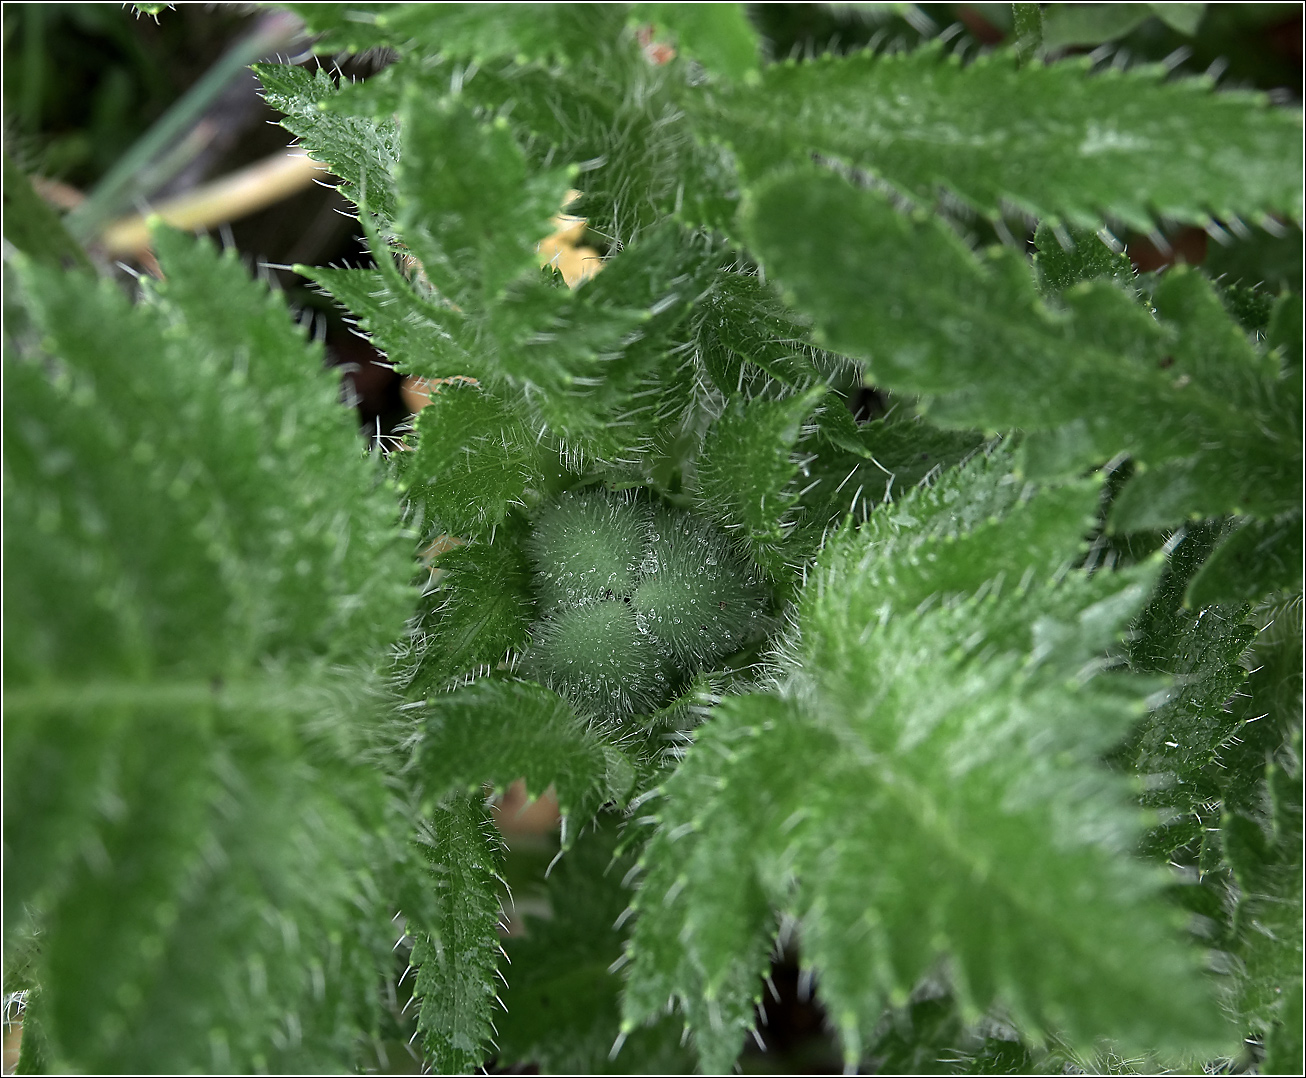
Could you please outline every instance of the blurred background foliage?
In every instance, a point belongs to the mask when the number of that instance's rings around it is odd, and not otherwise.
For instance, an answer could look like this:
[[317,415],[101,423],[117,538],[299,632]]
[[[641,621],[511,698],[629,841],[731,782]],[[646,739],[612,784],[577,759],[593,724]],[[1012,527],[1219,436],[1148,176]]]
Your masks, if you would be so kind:
[[33,170],[83,189],[93,184],[116,160],[219,55],[224,43],[246,17],[238,10],[206,10],[168,19],[167,26],[136,17],[120,5],[79,3],[62,5],[14,4],[4,6],[4,112],[7,149]]
[[[38,194],[62,214],[96,191],[202,79],[280,14],[249,4],[182,4],[152,19],[126,3],[6,4],[3,8],[3,123],[5,156],[32,179]],[[1302,4],[1043,5],[1050,57],[1085,53],[1101,66],[1161,63],[1178,74],[1208,75],[1225,87],[1259,88],[1281,104],[1301,105],[1302,97]],[[363,435],[389,434],[409,417],[397,377],[329,304],[287,268],[294,263],[364,265],[369,257],[344,199],[326,182],[308,182],[267,208],[214,223],[212,231],[278,284],[325,338],[330,361],[345,368]],[[910,49],[932,39],[967,58],[1012,39],[1012,10],[1009,4],[748,4],[770,58],[804,58],[830,51]],[[184,134],[148,162],[161,177],[133,207],[141,211],[281,152],[288,139],[247,68],[238,65],[207,98]],[[884,1072],[1044,1073],[1061,1062],[1045,1052],[1035,1057],[1006,1030],[961,1031],[952,1001],[926,993],[889,1022],[873,1056]],[[1278,290],[1302,291],[1302,236],[1295,228],[1278,237],[1256,229],[1212,238],[1198,229],[1176,229],[1164,234],[1121,236],[1140,272],[1178,261],[1201,264],[1214,276]],[[748,1073],[819,1073],[840,1070],[839,1055],[794,961],[774,969],[775,990],[764,1001],[762,1037],[770,1051],[749,1045],[741,1064]],[[512,846],[507,869],[519,919],[542,903],[542,867],[556,851],[556,837],[504,809],[500,814]],[[1017,222],[964,221],[977,242],[1029,243]],[[283,26],[270,34],[280,58],[314,65],[305,41]],[[90,252],[107,271],[150,272],[148,251],[116,260],[91,241]],[[376,55],[338,61],[344,77],[365,78],[386,62]],[[6,168],[6,208],[17,204]],[[939,1051],[917,1059],[922,1044]]]

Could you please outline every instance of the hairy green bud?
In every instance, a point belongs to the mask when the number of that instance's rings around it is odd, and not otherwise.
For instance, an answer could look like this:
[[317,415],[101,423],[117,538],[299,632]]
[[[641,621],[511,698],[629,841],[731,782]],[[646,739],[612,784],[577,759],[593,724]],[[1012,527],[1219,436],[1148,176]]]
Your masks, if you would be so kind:
[[545,617],[533,628],[534,643],[521,669],[570,697],[577,706],[602,713],[623,715],[649,711],[666,702],[677,688],[711,662],[738,649],[758,629],[764,594],[726,538],[708,523],[686,513],[600,493],[567,494],[541,512],[528,547],[535,569],[535,584]]
[[631,600],[640,627],[671,653],[682,668],[694,669],[740,647],[757,624],[761,611],[761,593],[724,537],[708,524],[687,514],[660,509],[654,513],[650,551],[641,567],[643,576]]
[[648,508],[643,506],[591,494],[568,494],[542,511],[526,548],[536,568],[535,582],[541,605],[546,612],[603,599],[622,599],[633,595],[648,536]]

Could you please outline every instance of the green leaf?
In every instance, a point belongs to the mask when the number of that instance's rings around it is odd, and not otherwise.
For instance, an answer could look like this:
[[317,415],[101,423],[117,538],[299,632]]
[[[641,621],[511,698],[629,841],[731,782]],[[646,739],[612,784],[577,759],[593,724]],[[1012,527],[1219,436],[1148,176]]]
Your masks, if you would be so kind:
[[818,386],[802,394],[779,401],[734,399],[709,431],[698,459],[697,496],[704,511],[714,517],[770,574],[782,573],[785,565],[784,541],[796,522],[787,516],[799,497],[795,482],[799,469],[792,452],[800,437],[803,421],[826,390]]
[[1276,227],[1274,233],[1256,228],[1247,239],[1231,242],[1228,246],[1212,244],[1202,267],[1213,278],[1263,287],[1275,294],[1290,291],[1301,292],[1303,277],[1303,243],[1300,229]]
[[49,1046],[45,1036],[42,1015],[42,999],[39,989],[32,989],[25,994],[22,1018],[22,1033],[19,1058],[14,1069],[16,1075],[40,1075],[50,1073]]
[[[665,1012],[671,1001],[679,1005],[705,1074],[731,1071],[747,1031],[753,1027],[776,927],[765,888],[750,865],[758,846],[760,817],[778,800],[786,804],[813,756],[809,745],[774,737],[764,741],[737,720],[745,705],[729,699],[702,729],[692,751],[667,781],[657,810],[658,830],[650,839],[639,862],[645,873],[633,903],[636,919],[627,951],[632,964],[623,1000],[623,1029],[632,1031]],[[724,758],[737,764],[729,773],[694,766],[701,759]],[[769,702],[763,697],[745,697],[761,706]]]
[[759,46],[756,34],[750,25],[743,5],[736,3],[705,4],[685,3],[637,3],[633,7],[630,19],[651,21],[657,29],[671,33],[679,52],[702,62],[708,70],[731,80],[755,80],[758,72]]
[[529,643],[529,627],[535,611],[529,567],[516,528],[500,529],[493,543],[472,542],[441,554],[433,570],[434,584],[420,603],[413,631],[394,663],[409,696],[429,695],[447,688],[457,679],[486,674],[503,664],[511,666]]
[[1256,600],[1276,591],[1300,591],[1302,582],[1302,519],[1300,513],[1289,513],[1268,521],[1248,520],[1218,548],[1193,580],[1186,601],[1193,606]]
[[[116,669],[132,648],[145,649],[126,664],[135,672],[178,664],[213,674],[238,670],[258,655],[290,659],[360,650],[371,655],[393,638],[411,603],[408,562],[388,493],[378,487],[376,464],[360,451],[352,417],[339,403],[335,377],[322,369],[321,349],[308,346],[277,298],[250,281],[237,260],[168,232],[155,236],[160,261],[171,272],[157,303],[130,308],[111,288],[25,269],[27,300],[66,376],[52,383],[29,363],[10,366],[29,399],[9,441],[16,465],[42,475],[40,500],[15,486],[15,513],[41,511],[47,543],[21,539],[32,558],[65,557],[64,572],[37,571],[9,600],[34,620],[31,634],[15,638],[7,659],[66,668],[79,681],[100,668]],[[119,604],[88,580],[98,575],[98,557],[105,557],[131,603]],[[139,619],[105,640],[83,635],[103,620],[102,607],[113,619]],[[81,599],[65,593],[81,563],[88,578]],[[65,622],[46,616],[56,593],[68,614]],[[100,457],[99,469],[71,468],[71,460]],[[120,543],[117,554],[91,554],[105,543]],[[349,545],[371,556],[344,558]],[[291,451],[306,444],[316,449],[301,456]],[[64,447],[53,459],[42,446]]]
[[1090,231],[1072,228],[1063,231],[1061,238],[1045,223],[1039,225],[1034,238],[1038,251],[1034,259],[1040,285],[1045,296],[1055,296],[1083,281],[1107,278],[1126,286],[1132,285],[1135,276],[1131,262],[1124,252],[1115,252],[1097,235]]
[[[154,242],[165,277],[132,306],[113,285],[15,260],[16,280],[34,332],[17,335],[5,358],[5,656],[6,936],[26,926],[39,932],[40,1024],[53,1068],[95,1071],[336,1069],[355,1065],[359,1043],[376,1030],[394,936],[388,913],[365,897],[389,886],[397,867],[385,845],[406,830],[386,794],[384,750],[360,766],[361,745],[378,735],[369,671],[401,630],[412,602],[411,563],[392,500],[338,398],[338,382],[266,286],[252,282],[236,256],[163,230]],[[302,1037],[280,1036],[290,1022]]]
[[[1289,510],[1300,501],[1300,480],[1290,472],[1300,439],[1300,387],[1296,379],[1281,376],[1276,356],[1258,352],[1224,309],[1209,286],[1195,273],[1168,274],[1151,298],[1159,315],[1174,328],[1176,388],[1185,391],[1191,382],[1227,401],[1230,410],[1262,418],[1260,435],[1228,433],[1197,454],[1159,466],[1153,474],[1144,472],[1124,491],[1113,512],[1113,526],[1123,530],[1170,525],[1192,516],[1211,516],[1221,512],[1250,512],[1265,519]],[[1229,456],[1240,458],[1238,466],[1230,466]]]
[[1187,36],[1194,36],[1197,32],[1207,7],[1207,3],[1149,3],[1148,7],[1155,16],[1171,28]]
[[810,342],[810,328],[794,319],[772,288],[754,274],[732,273],[719,277],[695,321],[695,335],[702,365],[721,393],[752,399],[760,397],[781,397],[812,388],[820,379],[825,366]]
[[501,951],[498,935],[502,915],[497,891],[502,845],[480,796],[462,795],[433,810],[422,840],[434,891],[435,913],[427,923],[411,926],[415,939],[411,962],[417,969],[412,997],[419,1001],[418,1027],[426,1053],[441,1073],[468,1073],[484,1065],[493,1045],[498,963]]
[[1036,1074],[1062,1069],[1067,1061],[1043,1049],[1023,1043],[1009,1026],[988,1016],[978,1024],[967,1024],[955,1000],[943,987],[928,979],[915,991],[905,1007],[893,1010],[881,1023],[882,1028],[867,1053],[879,1073],[929,1073],[946,1067],[945,1073],[980,1074]]
[[[486,366],[465,344],[465,320],[455,311],[424,302],[391,264],[389,270],[338,269],[297,266],[295,271],[318,284],[345,309],[353,314],[373,345],[401,371],[436,380],[451,378],[485,378]],[[389,257],[388,251],[377,251],[378,261]]]
[[[1140,3],[1060,4],[1049,5],[1045,18],[1044,45],[1049,50],[1060,49],[1070,46],[1094,46],[1128,35],[1155,12],[1151,9],[1164,6]],[[1177,7],[1205,6],[1182,4]]]
[[417,762],[429,794],[439,797],[447,790],[473,791],[486,782],[501,790],[523,777],[532,796],[539,796],[553,785],[563,814],[581,822],[587,821],[605,801],[620,798],[627,793],[634,774],[620,753],[592,731],[565,700],[545,687],[527,682],[484,679],[427,700],[423,713],[423,738]]
[[1260,632],[1240,662],[1250,670],[1239,692],[1226,703],[1237,724],[1221,748],[1218,777],[1223,798],[1222,810],[1255,816],[1264,809],[1264,785],[1266,761],[1275,760],[1290,766],[1293,738],[1302,725],[1302,641],[1301,592],[1259,604],[1248,618]]
[[[305,271],[357,315],[398,369],[434,378],[476,378],[490,391],[481,400],[499,399],[512,416],[496,428],[511,468],[496,487],[517,489],[518,477],[550,460],[548,475],[558,471],[553,454],[561,449],[565,468],[578,472],[593,458],[637,464],[655,450],[666,430],[675,428],[693,403],[693,379],[674,375],[685,364],[687,322],[719,274],[724,255],[718,242],[704,234],[690,234],[670,223],[644,235],[638,243],[609,261],[602,275],[571,292],[543,276],[519,281],[507,296],[457,312],[425,298],[391,266],[390,271],[322,270]],[[456,443],[437,435],[435,443],[451,450]],[[477,452],[466,464],[472,470],[485,455]],[[529,467],[520,459],[524,453],[540,461]]]
[[623,30],[627,11],[614,5],[582,5],[573,9],[598,22],[582,33],[587,49],[582,63],[550,66],[492,61],[474,67],[433,58],[439,44],[412,47],[423,56],[401,61],[370,79],[324,101],[324,107],[384,124],[400,109],[405,93],[416,87],[426,100],[444,98],[453,86],[486,117],[505,117],[537,170],[548,171],[562,164],[576,164],[581,198],[567,209],[587,219],[589,232],[603,246],[619,249],[635,240],[644,229],[671,215],[688,224],[726,228],[737,205],[737,181],[723,148],[699,141],[683,106],[691,73],[683,60],[655,66],[644,56],[634,34]]
[[[929,397],[926,415],[949,426],[1048,432],[1027,442],[1024,465],[1035,475],[1073,474],[1124,451],[1155,472],[1138,475],[1113,508],[1115,527],[1134,531],[1237,510],[1270,517],[1300,502],[1300,436],[1294,382],[1279,375],[1230,319],[1208,282],[1192,271],[1176,269],[1165,277],[1154,298],[1161,322],[1108,281],[1088,281],[1062,293],[1062,308],[1041,303],[1026,264],[1011,250],[997,247],[978,260],[940,220],[898,213],[881,193],[855,189],[838,177],[802,172],[767,180],[753,193],[744,221],[751,243],[797,306],[816,317],[819,342],[870,359],[870,375],[877,384]],[[834,253],[819,239],[837,228],[844,241]]]
[[848,515],[864,520],[871,506],[901,495],[940,471],[962,462],[987,441],[984,435],[974,431],[954,431],[937,428],[899,403],[886,417],[857,425],[843,401],[833,398],[814,415],[816,431],[800,440],[798,451],[808,461],[803,470],[811,488],[801,496],[802,507],[824,528],[837,525]]
[[[1079,554],[1082,540],[1094,516],[1096,482],[1084,480],[1041,491],[1012,472],[1012,447],[1000,444],[989,453],[977,454],[965,466],[945,472],[936,482],[918,486],[905,497],[874,512],[856,533],[846,529],[842,541],[828,542],[821,561],[832,574],[854,576],[883,612],[906,612],[970,594],[984,595],[996,584],[999,590],[1014,581],[1017,596],[1040,583],[1054,584]],[[981,633],[970,639],[969,648],[980,648],[983,641],[1059,653],[1089,661],[1094,647],[1105,648],[1113,641],[1113,627],[1124,615],[1116,608],[1106,604],[1097,611],[1098,622],[1085,621],[1076,629],[1088,651],[1075,652],[1070,637],[1058,640],[1052,619],[1022,623],[1001,618],[1002,604],[996,604]],[[1104,575],[1100,578],[1071,577],[1084,594],[1068,584],[1064,602],[1082,600],[1097,587],[1127,591],[1130,601],[1141,595],[1136,583],[1113,585],[1114,576]],[[819,598],[824,592],[810,585],[804,593]]]
[[734,699],[716,709],[665,788],[639,894],[627,1015],[635,1022],[674,996],[695,1033],[723,1054],[702,1057],[705,1070],[720,1069],[749,1019],[746,1006],[712,1008],[716,999],[737,1001],[758,972],[739,963],[766,950],[768,906],[791,915],[850,1064],[857,1062],[886,1002],[901,998],[947,954],[963,1005],[980,1011],[999,1001],[1031,1032],[1062,1030],[1078,1045],[1108,1034],[1129,1043],[1184,1048],[1221,1034],[1213,999],[1201,981],[1196,954],[1178,945],[1174,921],[1156,897],[1163,878],[1129,857],[1136,825],[1122,788],[1096,761],[1144,699],[1142,685],[1096,673],[1101,656],[1145,595],[1150,569],[1092,576],[1067,571],[1096,498],[1090,486],[1031,495],[1008,472],[1009,454],[981,458],[936,487],[925,487],[873,513],[861,533],[846,532],[828,546],[802,593],[791,673],[773,692]]
[[375,120],[326,107],[358,92],[348,85],[338,87],[323,67],[311,72],[304,68],[272,64],[252,65],[263,87],[263,96],[269,105],[285,115],[281,122],[300,142],[312,158],[324,162],[343,182],[341,191],[358,204],[363,202],[389,222],[398,212],[393,179],[399,152],[398,126],[391,115]]
[[1302,301],[1300,296],[1284,295],[1275,303],[1266,332],[1267,345],[1279,353],[1280,360],[1286,374],[1300,373],[1302,361],[1303,324]]
[[1266,769],[1265,782],[1270,812],[1254,818],[1242,815],[1226,815],[1223,826],[1226,848],[1240,891],[1235,916],[1236,948],[1243,965],[1236,998],[1240,1015],[1255,1032],[1270,1036],[1270,1048],[1288,1055],[1301,1044],[1301,1011],[1293,1002],[1300,997],[1302,972],[1302,801],[1300,767],[1290,771],[1274,763]]
[[1266,1036],[1266,1055],[1264,1066],[1266,1073],[1296,1073],[1303,1066],[1303,1038],[1301,1022],[1295,1016],[1302,1012],[1302,989],[1300,984],[1291,984],[1285,996],[1283,1010],[1288,1017],[1280,1024],[1273,1027]]
[[397,224],[406,246],[419,261],[425,276],[442,295],[463,306],[473,299],[481,306],[501,296],[510,282],[536,269],[536,245],[555,229],[550,220],[559,212],[572,179],[568,169],[530,170],[505,118],[487,124],[479,121],[460,94],[434,100],[414,86],[407,92],[399,116],[403,152],[395,173],[402,209]]
[[1245,331],[1252,334],[1264,334],[1268,327],[1275,304],[1275,298],[1272,294],[1242,284],[1219,281],[1216,286],[1224,304],[1232,316]]
[[1043,47],[1044,29],[1043,15],[1040,4],[1018,3],[1013,5],[1013,21],[1016,38],[1016,52],[1023,62],[1036,57]]
[[484,3],[473,4],[377,3],[352,1],[346,4],[293,3],[285,5],[303,18],[309,31],[320,35],[314,46],[318,53],[356,52],[379,47],[393,47],[405,55],[453,57],[481,63],[500,58],[511,58],[519,62],[554,61],[564,64],[586,58],[599,42],[621,31],[625,5],[591,5]]
[[671,215],[686,224],[728,231],[738,202],[738,183],[725,150],[702,140],[686,109],[688,91],[684,66],[681,62],[655,66],[647,62],[632,39],[597,38],[598,49],[585,65],[558,70],[496,66],[485,67],[464,84],[463,92],[491,113],[506,113],[538,165],[571,161],[580,167],[575,184],[582,194],[567,212],[587,218],[589,231],[603,243],[619,250],[637,239],[642,231]]
[[[101,1072],[148,1070],[151,1059],[225,1070],[265,1066],[279,1070],[335,1068],[355,1059],[360,1038],[375,1030],[381,1002],[375,988],[388,972],[395,935],[385,911],[371,908],[368,895],[386,886],[376,839],[393,825],[373,812],[379,792],[373,773],[331,763],[322,743],[296,739],[287,729],[286,690],[264,685],[260,694],[229,701],[210,692],[216,707],[140,709],[120,726],[120,742],[100,758],[110,773],[93,792],[114,810],[87,821],[78,838],[96,854],[74,859],[54,889],[41,894],[41,1021],[57,1071],[73,1063]],[[362,713],[332,715],[329,699],[311,689],[309,707],[320,730],[365,720]],[[7,766],[20,767],[32,742],[29,725],[6,715],[7,738],[18,752]],[[278,1037],[287,1015],[304,1031],[300,1041]],[[46,740],[63,732],[62,715],[46,712]],[[27,779],[6,783],[6,797],[21,803]],[[328,983],[322,979],[328,961],[337,973]]]
[[541,485],[541,451],[521,420],[490,392],[477,385],[457,381],[435,387],[429,402],[415,419],[417,443],[410,460],[404,460],[402,484],[444,532],[471,538],[484,536],[503,523],[513,507],[523,507],[526,489]]
[[669,1017],[622,1037],[620,1022],[621,979],[613,970],[621,961],[627,932],[622,926],[630,892],[624,882],[636,862],[632,853],[616,854],[618,830],[606,816],[562,857],[548,875],[549,917],[527,915],[525,936],[512,937],[505,943],[510,965],[509,985],[504,997],[506,1016],[498,1022],[500,1063],[536,1064],[543,1073],[688,1073],[693,1067],[692,1055],[680,1043],[680,1025]]
[[547,301],[547,320],[539,317],[519,330],[506,331],[499,323],[510,313],[501,308],[491,329],[502,343],[498,352],[502,371],[576,453],[611,461],[637,461],[648,454],[662,433],[682,418],[683,386],[694,382],[685,377],[687,322],[710,292],[728,256],[714,237],[666,223],[641,235],[640,240],[606,262],[602,273],[573,292],[553,291],[538,298]]
[[1163,674],[1173,681],[1164,696],[1112,754],[1145,779],[1144,804],[1168,808],[1168,818],[1145,839],[1145,849],[1173,860],[1199,860],[1206,840],[1218,826],[1218,817],[1211,815],[1230,773],[1231,747],[1247,734],[1244,717],[1226,705],[1246,682],[1245,654],[1256,633],[1244,606],[1211,606],[1193,611],[1182,606],[1185,591],[1229,530],[1222,522],[1189,525],[1167,542],[1168,562],[1152,596],[1131,627],[1128,655],[1130,667],[1141,674]]
[[[759,89],[714,88],[709,101],[695,110],[696,122],[730,146],[751,181],[778,167],[807,162],[813,154],[865,171],[928,206],[943,188],[978,212],[995,217],[1007,206],[1040,218],[1060,218],[1084,228],[1099,228],[1104,214],[1146,233],[1156,217],[1198,223],[1217,217],[1297,214],[1301,199],[1301,174],[1294,151],[1301,138],[1300,114],[1269,107],[1264,97],[1243,93],[1212,94],[1209,84],[1197,81],[1161,83],[1155,70],[1109,71],[1092,77],[1079,62],[1017,67],[1009,54],[983,56],[964,66],[933,48],[887,55],[865,53],[770,65]],[[831,240],[843,234],[836,229],[816,234]]]
[[114,789],[126,809],[117,820],[89,828],[101,845],[102,865],[114,868],[108,880],[98,886],[93,866],[75,863],[63,884],[61,900],[51,904],[47,922],[54,929],[43,956],[47,1018],[67,1058],[121,1063],[132,1056],[126,1028],[142,1019],[137,1010],[160,978],[160,958],[169,946],[177,893],[185,890],[188,864],[196,859],[209,824],[206,802],[213,796],[206,765],[210,748],[203,714],[179,725],[175,714],[138,722],[134,733],[161,754],[158,760],[149,752],[120,751]]

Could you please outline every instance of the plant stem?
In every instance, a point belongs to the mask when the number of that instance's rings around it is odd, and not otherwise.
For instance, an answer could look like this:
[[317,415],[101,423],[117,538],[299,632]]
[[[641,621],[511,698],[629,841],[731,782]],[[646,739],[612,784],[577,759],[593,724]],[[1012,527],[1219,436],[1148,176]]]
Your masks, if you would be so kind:
[[1039,55],[1043,44],[1043,25],[1041,5],[1037,3],[1012,3],[1016,40],[1015,46],[1020,62],[1025,63]]
[[[328,174],[326,166],[310,159],[303,150],[292,149],[275,154],[256,163],[157,205],[149,216],[157,216],[171,226],[183,229],[208,229],[264,208],[308,186],[314,178]],[[150,225],[147,217],[137,215],[107,224],[100,239],[104,249],[111,255],[133,254],[150,246]]]
[[23,78],[20,102],[20,114],[24,131],[29,134],[36,133],[40,128],[42,94],[44,79],[45,53],[45,14],[40,4],[32,4],[23,8]]

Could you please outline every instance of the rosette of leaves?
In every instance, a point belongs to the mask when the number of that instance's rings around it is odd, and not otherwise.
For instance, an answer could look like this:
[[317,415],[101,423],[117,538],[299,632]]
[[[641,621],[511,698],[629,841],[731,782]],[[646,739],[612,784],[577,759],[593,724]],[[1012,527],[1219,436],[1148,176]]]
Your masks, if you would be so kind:
[[[55,1066],[194,1069],[363,1067],[355,1046],[384,1027],[372,1005],[400,909],[409,915],[422,1050],[434,1069],[473,1070],[494,1054],[499,949],[498,851],[479,796],[522,777],[582,826],[630,795],[651,814],[623,840],[645,870],[624,935],[585,955],[563,923],[536,944],[580,963],[624,945],[627,1048],[678,1006],[704,1069],[728,1070],[748,1032],[773,948],[790,930],[852,1065],[876,1054],[886,1010],[939,978],[965,1017],[1004,1013],[1026,1039],[1166,1050],[1190,1070],[1250,1033],[1284,1072],[1300,1070],[1300,770],[1300,307],[1259,265],[1232,291],[1212,263],[1145,279],[1096,237],[1187,223],[1230,235],[1294,227],[1301,214],[1300,114],[1255,95],[1149,70],[921,48],[767,63],[740,5],[396,5],[356,3],[300,7],[326,53],[385,48],[395,61],[362,84],[283,65],[259,68],[269,99],[357,202],[375,266],[305,269],[403,373],[443,381],[386,484],[352,450],[338,408],[281,365],[302,353],[226,275],[161,249],[167,284],[143,309],[53,273],[30,278],[32,336],[6,386],[6,738],[6,797],[25,814],[6,839],[7,937],[38,925],[26,1034],[45,1029]],[[639,780],[618,745],[632,717],[723,660],[710,617],[715,585],[663,587],[664,545],[703,566],[707,520],[774,586],[792,631],[771,682],[702,707],[689,749]],[[405,766],[354,747],[367,713],[316,705],[310,688],[355,686],[390,647],[406,648]],[[536,248],[571,188],[605,268],[576,290],[539,268]],[[462,538],[406,632],[413,564],[389,526],[398,505],[428,534]],[[1175,825],[1148,847],[1204,881],[1192,888],[1138,859],[1138,784],[1154,808],[1201,815],[1201,838]],[[382,826],[394,792],[421,812],[428,873],[392,873]],[[1235,962],[1232,992],[1211,992],[1200,949],[1184,940],[1175,892]],[[516,1051],[559,1066],[564,1028],[517,1024]],[[869,378],[896,410],[859,425],[839,399]],[[571,510],[587,539],[540,554],[550,520]],[[1082,476],[1127,453],[1131,467],[1109,499]],[[994,435],[1016,428],[1020,450],[956,465]],[[980,251],[964,240],[1033,231],[1037,260],[1018,242]],[[601,483],[640,497],[562,493]]]

